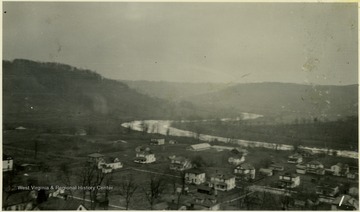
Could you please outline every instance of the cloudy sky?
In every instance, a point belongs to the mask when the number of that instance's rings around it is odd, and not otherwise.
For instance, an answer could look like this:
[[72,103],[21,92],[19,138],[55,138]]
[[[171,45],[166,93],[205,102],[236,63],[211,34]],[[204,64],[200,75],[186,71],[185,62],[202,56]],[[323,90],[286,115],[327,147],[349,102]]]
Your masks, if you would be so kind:
[[109,78],[118,79],[193,82],[257,82],[268,81],[341,85],[357,83],[358,37],[357,4],[341,3],[127,3],[123,2],[101,3],[4,2],[3,7],[3,59],[10,60],[21,58],[47,62],[58,62],[93,70]]

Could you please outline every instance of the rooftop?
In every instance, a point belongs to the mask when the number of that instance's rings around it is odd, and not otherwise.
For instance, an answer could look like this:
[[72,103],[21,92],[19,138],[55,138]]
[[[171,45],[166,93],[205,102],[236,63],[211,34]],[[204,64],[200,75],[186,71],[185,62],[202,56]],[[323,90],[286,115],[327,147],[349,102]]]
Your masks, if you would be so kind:
[[99,153],[91,153],[93,154],[89,154],[88,157],[99,158],[99,157],[103,157],[105,156]]
[[189,146],[194,149],[198,149],[211,148],[211,145],[208,143],[199,143],[201,144],[196,144]]

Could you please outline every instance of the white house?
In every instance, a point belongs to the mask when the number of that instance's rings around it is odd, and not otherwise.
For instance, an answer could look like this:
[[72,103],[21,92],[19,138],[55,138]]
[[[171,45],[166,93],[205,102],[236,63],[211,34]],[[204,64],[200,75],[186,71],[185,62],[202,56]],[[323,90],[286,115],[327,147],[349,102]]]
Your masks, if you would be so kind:
[[151,139],[150,144],[151,145],[164,145],[165,143],[165,139]]
[[217,190],[226,191],[228,191],[234,189],[236,185],[235,182],[235,176],[224,174],[218,173],[216,173],[212,175],[209,182],[208,181],[208,186]]
[[324,175],[325,173],[324,165],[318,161],[311,161],[306,164],[306,173],[311,173],[320,175]]
[[279,180],[281,184],[282,187],[290,188],[294,188],[300,185],[300,177],[298,175],[289,173],[279,174]]
[[104,173],[109,173],[115,170],[119,169],[123,167],[123,165],[119,160],[118,158],[114,158],[116,159],[104,160],[106,159],[101,159],[98,164],[98,167],[100,170],[101,168]]
[[2,165],[3,172],[12,171],[13,169],[13,158],[10,156],[3,154],[3,158]]
[[172,170],[179,171],[183,171],[192,168],[192,164],[190,160],[184,157],[180,156],[176,156],[171,159],[170,169]]
[[234,169],[234,173],[237,177],[238,176],[243,179],[247,180],[251,179],[255,179],[255,169],[251,164],[247,163],[242,163],[244,164],[241,164]]
[[134,161],[136,163],[141,163],[146,164],[155,162],[156,160],[155,154],[154,154],[150,151],[144,151],[142,152],[138,152],[136,153],[136,157]]
[[199,185],[206,182],[206,177],[205,172],[198,169],[190,169],[186,171],[185,176],[185,181],[188,183]]
[[297,164],[296,167],[296,173],[301,174],[306,174],[306,170],[307,168],[306,164]]
[[333,175],[338,176],[347,176],[347,175],[349,172],[349,166],[346,164],[338,163],[336,164],[332,166],[331,165],[331,170],[333,173]]
[[200,151],[207,150],[211,148],[211,145],[208,143],[202,143],[198,144],[190,145],[187,149],[187,150],[194,151]]
[[291,163],[301,163],[303,160],[303,158],[301,154],[297,153],[296,153],[292,155],[291,154],[288,158],[288,161],[286,162]]

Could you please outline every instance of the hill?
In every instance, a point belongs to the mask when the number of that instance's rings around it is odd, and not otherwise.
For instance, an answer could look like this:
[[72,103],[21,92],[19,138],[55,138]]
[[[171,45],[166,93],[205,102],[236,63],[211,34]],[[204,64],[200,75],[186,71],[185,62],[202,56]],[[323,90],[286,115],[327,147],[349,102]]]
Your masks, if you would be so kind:
[[211,109],[238,111],[258,113],[265,115],[273,115],[280,114],[285,116],[288,115],[294,117],[317,117],[327,119],[357,115],[358,111],[358,85],[341,86],[321,85],[306,85],[286,83],[252,83],[250,84],[238,84],[215,92],[191,96],[185,99],[195,105]]
[[146,94],[150,96],[165,99],[179,101],[177,100],[182,100],[186,98],[191,96],[214,92],[221,90],[228,87],[233,84],[219,83],[193,83],[177,82],[155,81],[147,81],[141,80],[141,81],[119,80],[126,84],[131,88],[136,90],[141,93]]
[[4,124],[18,123],[47,125],[54,124],[68,125],[73,122],[82,125],[102,120],[104,125],[106,120],[115,119],[119,120],[136,119],[164,119],[168,118],[181,117],[185,118],[198,113],[190,103],[182,102],[176,104],[168,101],[142,94],[130,88],[125,84],[118,81],[104,78],[100,75],[92,71],[80,69],[67,65],[55,63],[44,63],[21,59],[17,59],[13,61],[3,61],[3,110]]

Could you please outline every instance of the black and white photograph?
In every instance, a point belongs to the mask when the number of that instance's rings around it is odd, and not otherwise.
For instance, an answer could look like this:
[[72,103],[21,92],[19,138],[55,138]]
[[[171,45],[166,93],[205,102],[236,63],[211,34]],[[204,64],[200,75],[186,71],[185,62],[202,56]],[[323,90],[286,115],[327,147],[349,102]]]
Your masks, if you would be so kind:
[[95,210],[158,210],[281,211],[285,210],[302,211],[359,210],[359,184],[358,57],[358,18],[359,4],[355,2],[254,2],[191,2],[73,1],[2,1],[2,210],[54,210],[58,211]]

